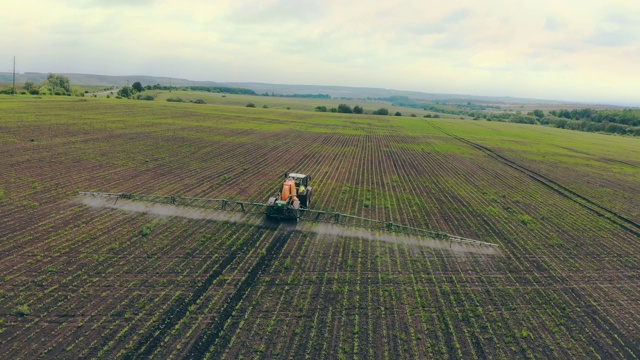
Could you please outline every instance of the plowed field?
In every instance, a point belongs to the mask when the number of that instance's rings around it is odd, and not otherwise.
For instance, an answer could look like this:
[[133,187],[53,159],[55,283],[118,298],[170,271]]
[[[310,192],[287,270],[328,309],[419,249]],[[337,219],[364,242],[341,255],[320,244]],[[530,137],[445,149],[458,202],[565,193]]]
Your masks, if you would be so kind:
[[[0,97],[0,358],[214,358],[465,358],[640,358],[640,140],[515,124],[482,121],[316,113],[293,110],[99,99],[16,99]],[[385,241],[334,232],[306,231],[304,227],[257,221],[237,222],[160,215],[86,206],[77,200],[79,190],[236,199],[263,203],[276,192],[286,170],[311,174],[315,193],[312,208],[346,213],[444,232],[501,245],[498,254],[477,253],[396,241]]]

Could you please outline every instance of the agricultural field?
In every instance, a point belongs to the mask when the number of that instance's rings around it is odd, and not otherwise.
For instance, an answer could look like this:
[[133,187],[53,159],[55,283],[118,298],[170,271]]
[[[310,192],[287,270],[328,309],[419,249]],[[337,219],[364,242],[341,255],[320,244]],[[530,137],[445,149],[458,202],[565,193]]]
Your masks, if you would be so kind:
[[[0,96],[0,358],[112,359],[163,358],[340,358],[538,359],[563,358],[638,359],[640,348],[640,139],[525,125],[456,119],[334,114],[299,110],[302,105],[247,108],[241,103],[199,104],[88,98],[32,98]],[[433,240],[404,241],[401,233],[359,237],[358,232],[321,231],[306,224],[263,223],[257,215],[247,221],[222,221],[204,217],[170,216],[86,205],[78,198],[78,191],[97,191],[233,199],[262,202],[275,195],[286,170],[311,174],[315,194],[311,208],[345,213],[444,232],[500,245],[497,252],[485,252],[463,247],[432,246]]]

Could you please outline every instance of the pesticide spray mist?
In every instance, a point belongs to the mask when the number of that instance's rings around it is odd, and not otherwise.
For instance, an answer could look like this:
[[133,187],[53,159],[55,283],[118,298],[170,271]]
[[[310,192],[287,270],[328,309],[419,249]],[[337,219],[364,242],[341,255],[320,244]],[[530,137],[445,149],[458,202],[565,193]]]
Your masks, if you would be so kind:
[[[315,233],[324,237],[350,237],[383,242],[413,246],[419,246],[447,250],[457,253],[472,253],[492,255],[500,253],[497,248],[452,242],[424,237],[378,231],[373,231],[360,228],[343,226],[335,224],[317,223],[302,223],[298,224],[282,223],[273,226],[282,230],[308,232]],[[253,214],[245,214],[226,211],[220,211],[162,204],[130,201],[122,199],[115,202],[111,199],[91,197],[81,197],[77,201],[94,209],[105,208],[117,209],[130,212],[145,213],[162,217],[179,217],[191,219],[201,219],[253,225],[257,226],[264,225],[264,216]]]

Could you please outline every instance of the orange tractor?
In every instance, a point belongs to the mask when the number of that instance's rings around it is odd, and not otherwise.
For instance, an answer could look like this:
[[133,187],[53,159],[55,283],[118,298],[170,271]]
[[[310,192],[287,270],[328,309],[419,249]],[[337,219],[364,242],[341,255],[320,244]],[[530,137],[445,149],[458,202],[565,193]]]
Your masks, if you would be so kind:
[[266,205],[266,216],[271,217],[289,219],[299,219],[301,215],[301,210],[307,209],[311,203],[312,189],[309,185],[309,181],[311,180],[311,176],[297,173],[285,173],[285,179],[282,188],[277,197],[270,197]]

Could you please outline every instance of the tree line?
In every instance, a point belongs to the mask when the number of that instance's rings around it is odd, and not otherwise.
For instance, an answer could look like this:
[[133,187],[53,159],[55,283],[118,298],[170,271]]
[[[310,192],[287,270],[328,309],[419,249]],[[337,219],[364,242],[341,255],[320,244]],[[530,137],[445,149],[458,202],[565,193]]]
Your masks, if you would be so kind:
[[623,135],[640,136],[640,109],[604,110],[597,110],[586,108],[569,110],[565,109],[555,110],[551,110],[545,113],[543,110],[537,109],[524,114],[520,112],[512,113],[468,113],[476,119],[485,119],[489,121],[499,121],[519,123],[544,125],[559,128],[590,132],[599,132]]
[[[40,83],[36,83],[31,80],[26,81],[23,86],[22,93],[27,93],[33,95],[58,95],[65,96],[78,95],[78,92],[72,88],[69,80],[66,76],[49,73],[44,81]],[[13,94],[14,92],[13,86],[0,92],[4,94]]]
[[193,91],[200,91],[216,93],[234,94],[249,95],[257,95],[254,90],[243,88],[230,87],[214,86],[190,86],[189,89]]
[[[324,105],[318,106],[314,109],[317,112],[325,112],[357,114],[364,114],[365,112],[362,106],[356,105],[352,108],[349,104],[340,104],[335,108],[328,108]],[[385,108],[379,108],[379,109],[372,111],[371,114],[376,115],[390,115],[389,109]],[[402,116],[401,112],[397,111],[393,116]],[[416,116],[412,114],[412,116]]]
[[277,94],[273,92],[270,94],[267,92],[261,94],[261,96],[281,97],[298,98],[304,98],[325,99],[329,99],[332,97],[328,94],[300,94],[296,93],[292,94]]

